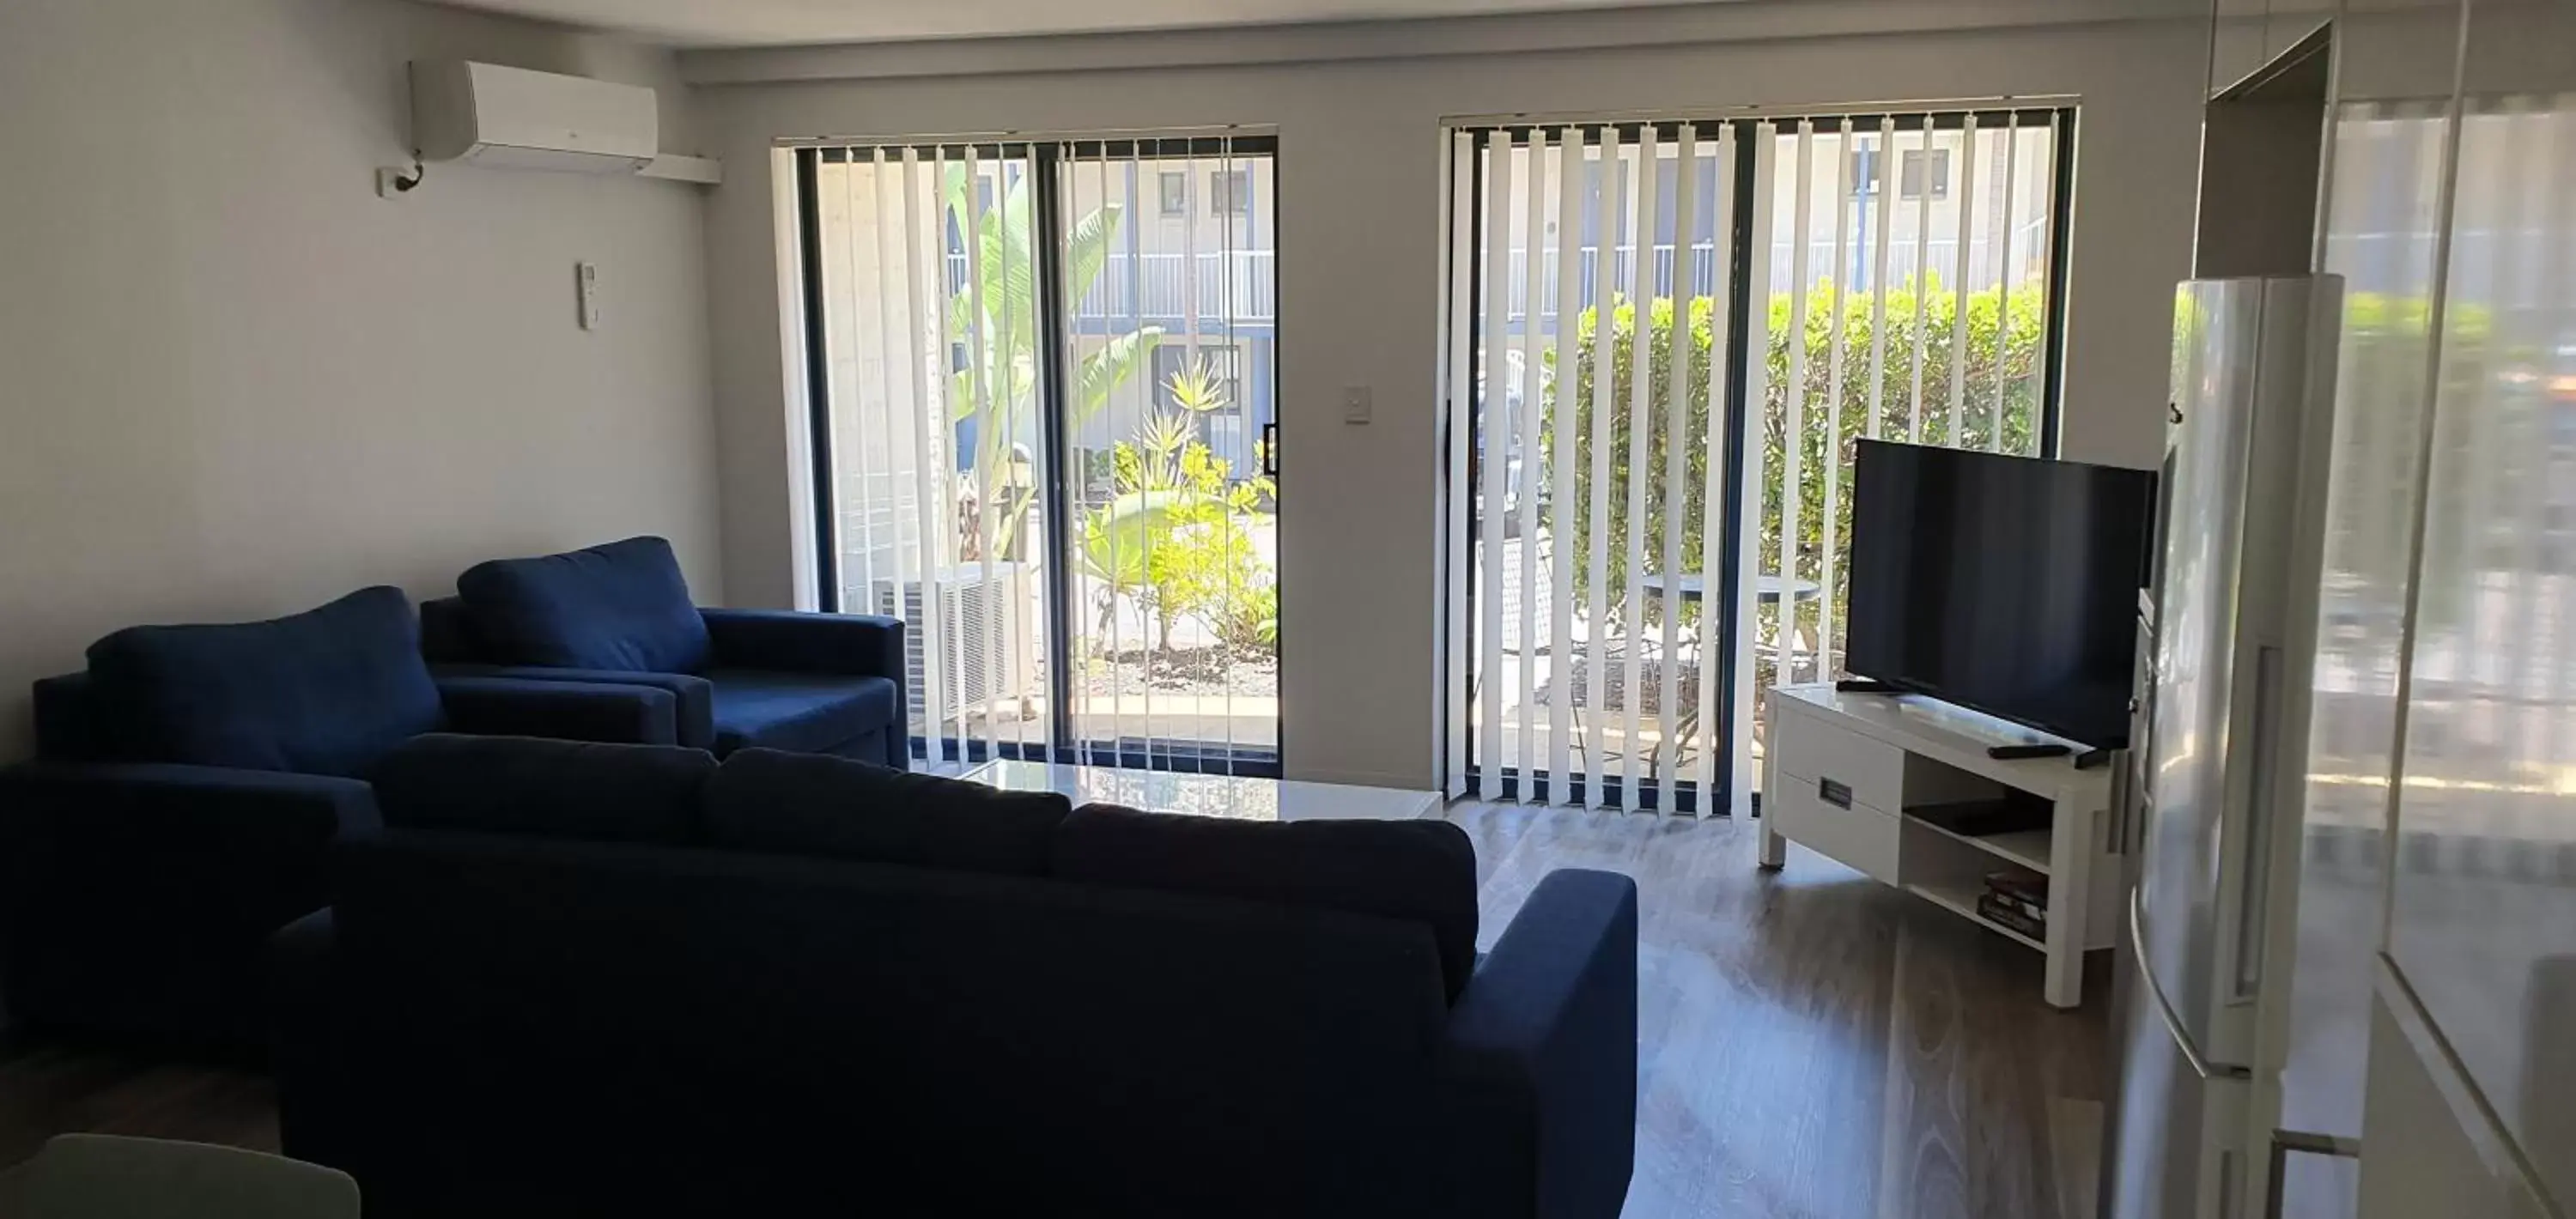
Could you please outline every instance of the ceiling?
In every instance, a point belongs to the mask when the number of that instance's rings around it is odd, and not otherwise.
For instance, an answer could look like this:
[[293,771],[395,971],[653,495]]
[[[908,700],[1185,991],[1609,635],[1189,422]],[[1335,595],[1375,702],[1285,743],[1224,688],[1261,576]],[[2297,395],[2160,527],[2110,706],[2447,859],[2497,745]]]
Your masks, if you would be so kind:
[[[622,32],[677,45],[700,47],[835,43],[1129,31],[1428,17],[1633,6],[1640,0],[1083,0],[723,0],[446,0],[452,4]],[[1664,3],[1713,3],[1725,0],[1660,0]]]

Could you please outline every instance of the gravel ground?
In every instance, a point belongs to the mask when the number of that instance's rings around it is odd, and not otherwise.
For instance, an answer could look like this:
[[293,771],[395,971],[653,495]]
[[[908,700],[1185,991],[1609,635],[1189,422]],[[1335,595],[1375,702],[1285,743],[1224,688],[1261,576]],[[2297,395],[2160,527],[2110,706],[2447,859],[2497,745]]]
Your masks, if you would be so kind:
[[1229,666],[1227,649],[1211,646],[1198,648],[1178,647],[1160,653],[1136,648],[1110,656],[1095,657],[1087,667],[1081,682],[1084,693],[1096,695],[1145,691],[1216,696],[1230,692],[1238,696],[1273,697],[1279,692],[1277,656],[1234,657]]

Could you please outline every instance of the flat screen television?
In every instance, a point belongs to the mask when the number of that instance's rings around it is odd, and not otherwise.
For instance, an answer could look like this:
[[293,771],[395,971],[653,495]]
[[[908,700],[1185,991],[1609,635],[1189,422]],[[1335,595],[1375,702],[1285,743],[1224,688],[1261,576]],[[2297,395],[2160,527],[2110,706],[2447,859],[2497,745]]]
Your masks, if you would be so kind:
[[2126,747],[2139,591],[2146,584],[2155,510],[2155,474],[2147,471],[1865,440],[1858,441],[1849,568],[1846,665],[1852,674],[1967,707],[2099,749]]

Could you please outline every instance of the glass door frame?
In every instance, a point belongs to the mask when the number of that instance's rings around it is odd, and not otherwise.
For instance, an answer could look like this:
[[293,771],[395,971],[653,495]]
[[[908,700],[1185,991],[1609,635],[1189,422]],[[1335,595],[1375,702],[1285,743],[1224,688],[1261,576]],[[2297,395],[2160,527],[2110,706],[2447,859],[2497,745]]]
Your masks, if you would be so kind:
[[[1284,718],[1277,720],[1268,750],[1220,742],[1186,741],[1128,749],[1126,740],[1091,741],[1078,737],[1074,695],[1075,666],[1065,661],[1076,645],[1074,494],[1064,460],[1073,420],[1065,398],[1074,380],[1068,361],[1064,228],[1069,165],[1112,157],[1256,157],[1270,160],[1273,199],[1280,190],[1277,137],[1263,132],[1190,135],[880,141],[882,148],[973,148],[983,159],[1025,162],[1033,187],[1032,256],[1040,352],[1036,385],[1040,514],[1050,560],[1044,580],[1047,723],[1044,741],[989,740],[969,734],[953,743],[967,766],[1002,759],[1280,779],[1286,734]],[[819,167],[872,144],[864,141],[793,147],[810,473],[816,608],[825,613],[844,612],[835,479],[832,377]],[[1266,431],[1261,473],[1275,479],[1280,471],[1276,447],[1279,320],[1273,317],[1270,369],[1274,421]],[[915,757],[931,756],[938,744],[915,728],[910,744]],[[1284,664],[1286,642],[1283,632],[1278,648]]]

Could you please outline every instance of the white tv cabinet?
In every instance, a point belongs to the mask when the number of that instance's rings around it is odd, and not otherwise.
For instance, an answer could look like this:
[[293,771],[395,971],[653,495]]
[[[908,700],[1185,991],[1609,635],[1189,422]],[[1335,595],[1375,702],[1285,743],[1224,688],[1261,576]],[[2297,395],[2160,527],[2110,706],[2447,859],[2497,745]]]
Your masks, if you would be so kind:
[[[1769,694],[1768,745],[1760,840],[1761,867],[1780,868],[1790,841],[1914,894],[2044,955],[2044,997],[2053,1007],[2074,1008],[2082,1002],[2082,953],[2112,946],[2118,922],[2120,863],[2111,829],[2114,805],[2113,777],[2125,760],[2092,769],[2076,769],[2071,757],[1999,760],[1987,756],[1989,745],[2055,741],[2012,724],[1918,695],[1844,692],[1826,683],[1776,687]],[[1907,813],[1925,805],[2000,797],[2007,788],[2042,796],[2054,806],[2049,828],[1969,838]],[[2008,865],[2049,878],[2044,943],[1987,920],[1975,912],[1986,874]]]

